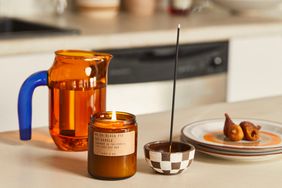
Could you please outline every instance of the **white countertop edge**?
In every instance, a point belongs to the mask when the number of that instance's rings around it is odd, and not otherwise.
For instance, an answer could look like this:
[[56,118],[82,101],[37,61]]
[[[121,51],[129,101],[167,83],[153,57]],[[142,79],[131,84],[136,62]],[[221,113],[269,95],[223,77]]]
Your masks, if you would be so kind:
[[[106,35],[73,35],[39,38],[7,39],[1,41],[0,46],[1,49],[0,54],[2,56],[9,55],[33,53],[46,52],[52,52],[59,49],[81,49],[96,50],[116,48],[124,48],[165,45],[175,45],[176,30],[167,30],[165,31],[137,32]],[[181,28],[180,43],[184,44],[206,42],[221,41],[228,40],[234,37],[245,37],[259,35],[265,35],[280,34],[282,30],[282,25],[280,22],[270,23],[241,24],[235,25],[214,26],[191,28]]]

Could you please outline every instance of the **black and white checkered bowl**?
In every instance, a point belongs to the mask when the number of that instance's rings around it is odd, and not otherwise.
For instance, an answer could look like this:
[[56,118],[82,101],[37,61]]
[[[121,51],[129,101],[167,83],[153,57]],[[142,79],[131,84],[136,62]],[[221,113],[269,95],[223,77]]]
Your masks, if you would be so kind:
[[151,142],[145,145],[144,146],[145,159],[149,166],[157,172],[163,174],[167,175],[171,175],[180,173],[186,169],[192,162],[194,158],[195,153],[195,149],[193,145],[186,143],[178,142],[174,142],[172,143],[171,152],[169,152],[169,147],[170,143],[166,141],[158,141],[154,142]]

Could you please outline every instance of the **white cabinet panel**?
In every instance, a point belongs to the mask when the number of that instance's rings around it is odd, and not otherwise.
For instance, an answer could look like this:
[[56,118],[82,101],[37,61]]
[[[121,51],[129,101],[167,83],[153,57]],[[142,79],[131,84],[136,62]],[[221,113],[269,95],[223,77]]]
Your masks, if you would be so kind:
[[[0,118],[1,120],[0,131],[9,130],[14,130],[18,129],[17,104],[19,90],[22,84],[27,77],[35,72],[42,70],[47,70],[52,65],[54,56],[52,53],[48,54],[44,54],[22,55],[14,56],[10,56],[0,57],[0,63],[1,67],[0,72],[0,83],[1,87],[0,102]],[[32,125],[33,127],[44,126],[48,125],[48,87],[40,87],[36,89],[33,98],[33,112]]]
[[282,36],[278,35],[270,35],[266,36],[260,36],[250,37],[234,38],[230,40],[228,78],[227,100],[231,102],[278,95],[282,95]]
[[[127,84],[109,85],[107,89],[107,109],[112,110],[127,111],[136,114],[141,114],[154,113],[162,111],[171,111],[172,93],[173,81],[160,81],[158,82],[151,82]],[[178,79],[176,84],[175,107],[177,109],[190,107],[193,108],[194,106],[213,103],[220,102],[224,102],[226,99],[226,73],[221,73],[223,74],[218,74],[193,78],[183,79]]]

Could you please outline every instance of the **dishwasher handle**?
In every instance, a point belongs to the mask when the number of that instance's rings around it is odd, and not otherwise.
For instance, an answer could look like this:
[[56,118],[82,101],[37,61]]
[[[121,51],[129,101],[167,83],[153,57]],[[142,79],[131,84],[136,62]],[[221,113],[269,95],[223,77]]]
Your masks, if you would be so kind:
[[[176,51],[174,47],[171,47],[167,48],[151,49],[146,51],[140,52],[139,53],[138,61],[141,63],[147,64],[148,63],[159,63],[163,64],[166,63],[170,63],[174,60]],[[211,51],[213,51],[216,49],[213,47],[208,46],[204,46],[201,48],[196,48],[198,47],[192,48],[190,47],[188,48],[184,46],[179,49],[179,56],[182,58],[187,58],[191,59],[195,57],[203,56],[204,54],[211,53]]]
[[139,57],[139,62],[144,63],[153,63],[151,62],[160,63],[166,63],[170,62],[166,60],[170,59],[174,59],[175,55],[175,50],[173,49],[169,50],[163,50],[165,51],[159,50],[153,50],[142,53]]

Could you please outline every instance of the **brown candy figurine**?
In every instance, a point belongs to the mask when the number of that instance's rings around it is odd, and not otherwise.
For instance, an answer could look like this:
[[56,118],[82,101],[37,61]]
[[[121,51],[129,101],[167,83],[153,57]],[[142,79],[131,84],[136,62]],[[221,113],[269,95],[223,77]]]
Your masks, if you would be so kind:
[[225,119],[226,117],[225,121],[224,130],[224,135],[232,141],[239,141],[243,139],[244,138],[244,134],[242,128],[238,125],[233,122],[227,113],[225,113]]
[[240,123],[240,127],[241,127],[244,133],[244,138],[245,140],[254,141],[258,140],[260,136],[259,133],[260,128],[261,130],[261,126],[257,126],[252,123],[248,121],[244,121]]

